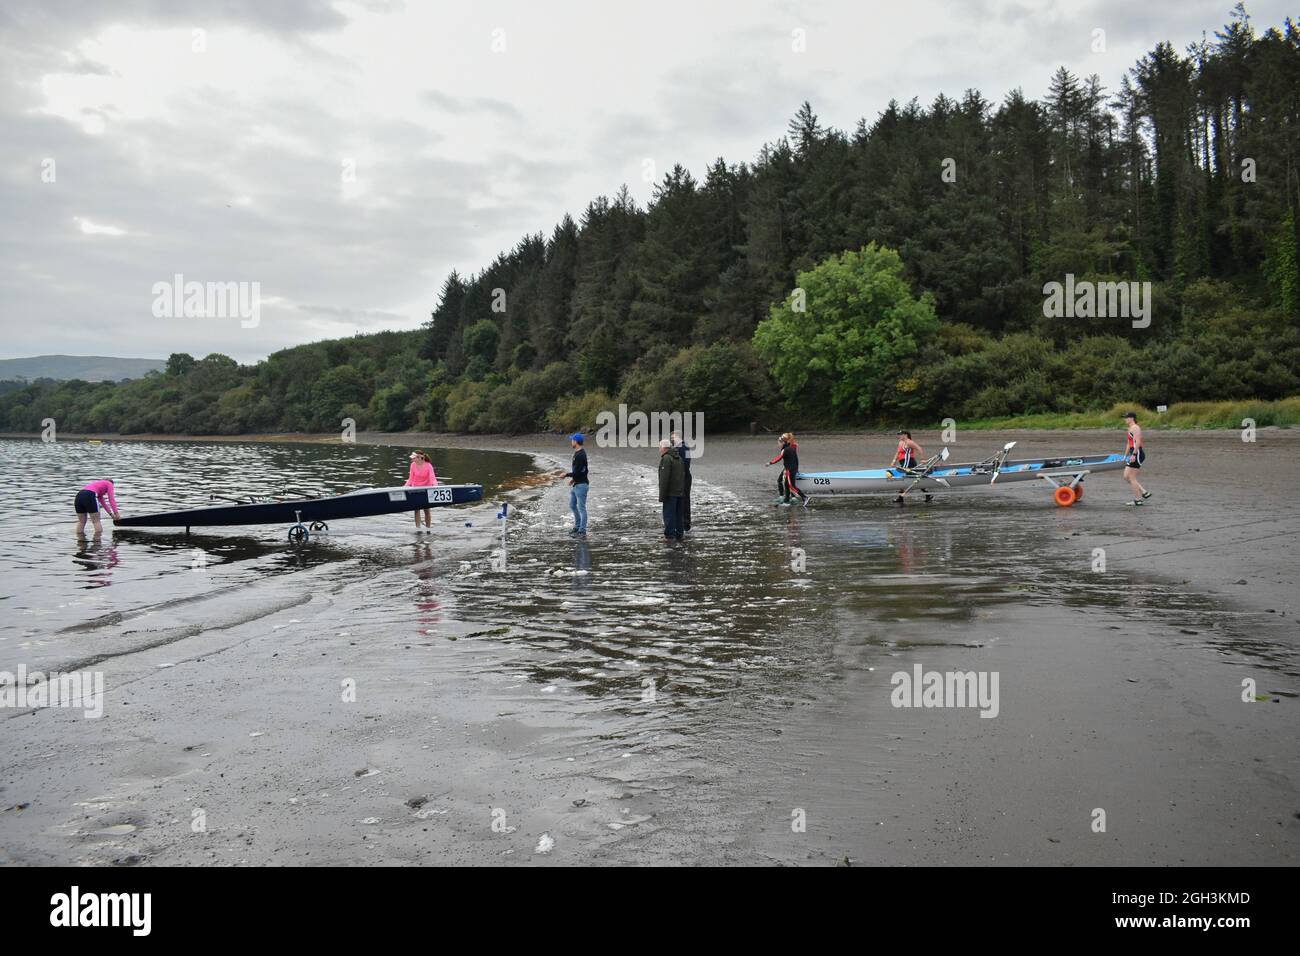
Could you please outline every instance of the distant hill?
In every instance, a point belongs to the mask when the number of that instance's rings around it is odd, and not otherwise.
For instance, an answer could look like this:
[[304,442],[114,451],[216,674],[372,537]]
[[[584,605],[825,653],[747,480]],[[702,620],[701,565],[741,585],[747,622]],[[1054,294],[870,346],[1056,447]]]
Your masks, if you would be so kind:
[[77,379],[88,381],[115,381],[140,378],[151,371],[165,369],[165,360],[155,359],[90,356],[46,355],[19,359],[0,359],[0,381],[26,380],[30,381],[45,378],[61,381]]

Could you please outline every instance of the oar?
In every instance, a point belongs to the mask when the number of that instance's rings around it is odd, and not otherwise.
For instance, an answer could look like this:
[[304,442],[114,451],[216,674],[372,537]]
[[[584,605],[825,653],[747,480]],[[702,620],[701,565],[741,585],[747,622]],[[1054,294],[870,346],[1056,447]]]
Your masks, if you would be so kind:
[[909,487],[904,492],[899,495],[899,500],[904,499],[908,493],[928,475],[939,462],[946,461],[949,456],[949,451],[947,447],[944,447],[942,452],[928,460],[924,465],[920,473]]
[[1005,462],[1007,455],[1017,442],[1013,441],[1004,445],[1002,452],[999,456],[990,482],[990,486],[995,483],[1000,473],[1002,466]]
[[225,501],[237,504],[244,504],[253,503],[252,496],[237,497],[232,497],[211,493],[209,500],[218,500]]

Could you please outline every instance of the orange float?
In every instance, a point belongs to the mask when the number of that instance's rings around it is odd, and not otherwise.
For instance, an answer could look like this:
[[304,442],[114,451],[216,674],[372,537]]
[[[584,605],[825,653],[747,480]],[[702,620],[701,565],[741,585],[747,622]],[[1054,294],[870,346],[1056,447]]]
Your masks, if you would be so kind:
[[1069,507],[1073,505],[1077,499],[1077,496],[1074,488],[1062,485],[1057,487],[1054,492],[1054,498],[1058,506],[1065,507]]

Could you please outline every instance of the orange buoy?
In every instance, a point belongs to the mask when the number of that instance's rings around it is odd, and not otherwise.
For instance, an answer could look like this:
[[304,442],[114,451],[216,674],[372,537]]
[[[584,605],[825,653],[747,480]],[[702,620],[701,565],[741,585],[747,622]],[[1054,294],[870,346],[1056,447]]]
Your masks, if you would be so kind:
[[1068,507],[1073,505],[1077,499],[1075,489],[1068,486],[1058,486],[1054,492],[1054,498],[1058,506],[1064,507]]

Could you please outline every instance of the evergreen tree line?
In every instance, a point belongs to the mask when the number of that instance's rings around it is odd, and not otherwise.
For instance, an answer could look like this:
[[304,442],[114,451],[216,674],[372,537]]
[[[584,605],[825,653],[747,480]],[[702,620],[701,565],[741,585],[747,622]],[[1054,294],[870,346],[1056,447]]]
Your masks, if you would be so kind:
[[[1161,42],[1108,90],[1096,75],[1081,79],[1061,67],[1040,102],[1013,90],[996,106],[976,91],[889,107],[850,132],[824,127],[808,102],[799,109],[783,138],[763,146],[752,163],[716,160],[698,178],[678,164],[665,174],[644,210],[623,190],[592,201],[576,221],[567,215],[548,236],[530,234],[475,275],[449,274],[425,329],[319,343],[278,352],[253,368],[221,357],[174,356],[166,372],[124,384],[44,383],[0,395],[0,427],[30,430],[57,407],[73,430],[195,432],[334,430],[345,416],[364,428],[513,432],[590,425],[597,411],[621,401],[641,408],[705,412],[711,427],[724,428],[767,416],[805,423],[859,422],[887,416],[927,422],[949,414],[975,416],[1105,407],[1121,399],[1157,403],[1195,399],[1274,398],[1300,392],[1300,31],[1293,20],[1259,33],[1240,4],[1223,30],[1181,52]],[[938,322],[924,327],[903,367],[863,370],[860,390],[870,401],[794,401],[769,372],[774,356],[754,347],[759,323],[787,307],[801,276],[845,252],[870,246],[896,251],[906,283],[932,304]],[[1080,280],[1151,282],[1154,321],[1140,330],[1127,320],[1045,318],[1043,286],[1070,273]]]

